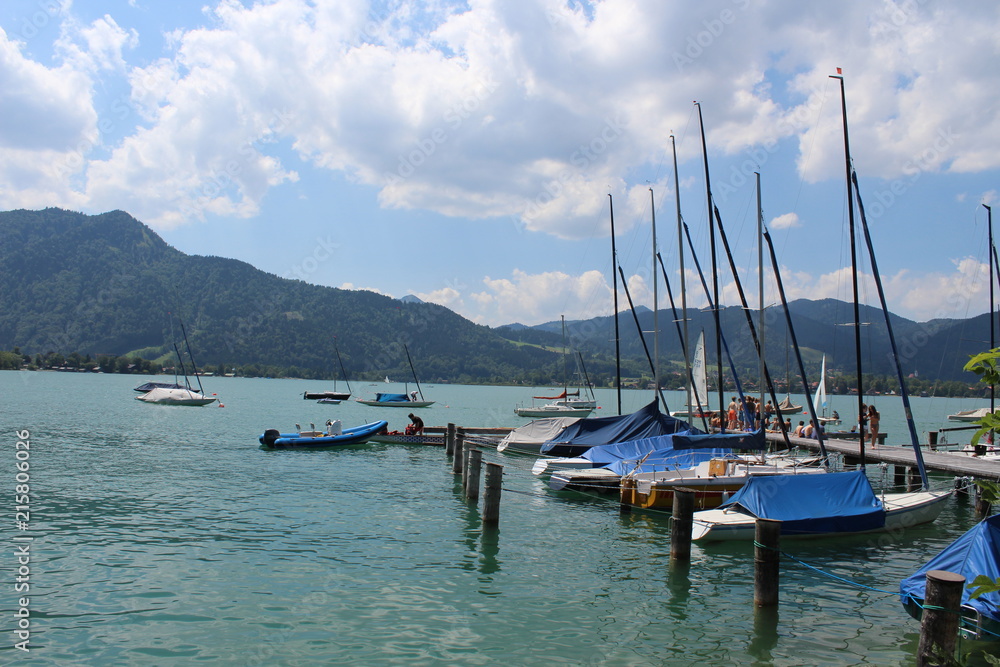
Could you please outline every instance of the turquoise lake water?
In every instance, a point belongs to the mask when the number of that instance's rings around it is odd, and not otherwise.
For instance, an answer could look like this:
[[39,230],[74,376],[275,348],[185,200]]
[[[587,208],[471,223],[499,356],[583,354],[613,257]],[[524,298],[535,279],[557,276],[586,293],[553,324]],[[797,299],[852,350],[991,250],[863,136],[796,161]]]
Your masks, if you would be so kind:
[[[619,514],[616,501],[551,491],[529,472],[531,458],[486,451],[483,459],[505,465],[499,529],[482,529],[479,507],[464,501],[442,447],[367,445],[324,451],[261,451],[256,438],[265,428],[289,429],[338,417],[347,427],[383,418],[402,431],[408,411],[355,404],[323,405],[301,399],[302,391],[332,388],[313,381],[206,377],[206,391],[217,394],[225,407],[173,408],[135,402],[132,387],[148,377],[0,371],[2,397],[0,477],[8,499],[0,606],[5,619],[0,663],[33,665],[802,665],[912,665],[919,629],[889,590],[975,522],[969,500],[951,499],[937,523],[893,536],[788,541],[782,549],[812,566],[870,588],[854,587],[788,560],[782,561],[780,606],[775,614],[754,614],[751,546],[693,546],[691,567],[670,569],[668,517],[653,513]],[[423,393],[437,404],[420,412],[427,425],[512,426],[527,423],[511,412],[536,389],[423,384]],[[15,650],[16,543],[30,536],[30,652]],[[20,430],[30,430],[30,523],[24,532],[14,527],[15,443]],[[982,405],[971,399],[915,399],[913,408],[921,435],[943,426],[948,413]],[[897,398],[881,397],[882,427],[895,442],[904,434]],[[624,392],[626,412],[652,400],[651,392]],[[355,397],[404,386],[354,384]],[[615,412],[614,391],[600,390],[601,415]],[[853,399],[831,397],[841,415],[854,415]],[[951,478],[934,477],[936,485],[951,487]]]

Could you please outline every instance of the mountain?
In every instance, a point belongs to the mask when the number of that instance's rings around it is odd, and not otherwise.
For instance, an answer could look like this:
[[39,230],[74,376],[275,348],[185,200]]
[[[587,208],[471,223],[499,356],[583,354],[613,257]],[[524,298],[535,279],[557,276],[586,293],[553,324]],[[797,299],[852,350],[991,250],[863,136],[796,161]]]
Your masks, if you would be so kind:
[[[408,296],[398,300],[371,292],[318,286],[265,273],[241,261],[217,257],[189,256],[170,246],[149,228],[120,210],[92,216],[53,208],[40,211],[0,211],[0,349],[19,347],[23,353],[70,352],[123,355],[141,351],[146,358],[168,357],[180,335],[176,318],[184,322],[199,364],[294,368],[306,378],[336,375],[335,341],[350,377],[409,376],[403,345],[408,346],[421,379],[460,382],[522,382],[535,385],[562,383],[562,324],[559,319],[529,327],[519,324],[494,328],[474,324],[446,308]],[[964,320],[938,319],[922,323],[890,315],[905,373],[928,379],[957,380],[974,384],[977,378],[961,369],[971,354],[988,349],[989,315]],[[853,307],[834,299],[799,300],[789,304],[808,374],[816,373],[824,353],[830,372],[855,373]],[[567,344],[583,354],[589,377],[603,385],[615,373],[613,316],[566,322]],[[652,331],[654,314],[641,306],[634,317],[629,311],[618,314],[623,377],[650,376],[645,349],[636,330]],[[862,362],[866,374],[894,375],[888,335],[881,310],[862,305]],[[719,311],[722,330],[741,377],[755,377],[758,364],[743,309],[728,306]],[[797,376],[782,308],[773,306],[766,311],[763,341],[772,377]],[[664,376],[681,373],[683,357],[672,312],[659,313],[659,351],[665,363]],[[689,332],[705,331],[710,366],[716,358],[714,321],[710,310],[689,311]],[[646,333],[646,344],[652,354],[653,337]]]
[[58,209],[0,211],[0,350],[19,346],[23,353],[72,352],[121,355],[151,348],[152,356],[169,354],[181,334],[173,314],[183,321],[200,365],[216,364],[297,367],[307,376],[330,375],[336,371],[335,338],[350,377],[410,376],[403,345],[408,346],[420,379],[462,381],[537,379],[542,384],[562,371],[559,356],[536,347],[515,344],[439,305],[394,299],[367,291],[349,291],[277,277],[237,260],[186,255],[165,243],[154,231],[120,210],[92,216]]

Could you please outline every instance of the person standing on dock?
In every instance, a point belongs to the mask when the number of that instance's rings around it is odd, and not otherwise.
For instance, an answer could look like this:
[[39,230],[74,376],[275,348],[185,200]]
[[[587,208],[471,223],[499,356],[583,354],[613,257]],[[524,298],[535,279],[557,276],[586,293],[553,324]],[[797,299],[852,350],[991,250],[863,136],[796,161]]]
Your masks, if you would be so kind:
[[879,434],[879,428],[880,414],[875,408],[874,404],[868,405],[868,423],[871,439],[871,449],[878,449],[877,439]]

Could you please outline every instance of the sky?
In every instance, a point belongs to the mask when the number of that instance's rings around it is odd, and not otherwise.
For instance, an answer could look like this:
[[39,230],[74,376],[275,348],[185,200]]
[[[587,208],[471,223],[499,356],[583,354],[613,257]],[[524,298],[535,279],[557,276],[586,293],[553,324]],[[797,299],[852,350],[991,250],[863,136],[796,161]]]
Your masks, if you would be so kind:
[[[612,207],[618,261],[635,304],[666,305],[665,283],[652,272],[653,236],[679,304],[678,204],[703,268],[712,266],[699,107],[704,126],[711,191],[752,306],[759,300],[755,172],[760,173],[762,209],[788,298],[852,298],[840,79],[830,78],[842,67],[852,156],[890,311],[921,322],[941,317],[968,317],[988,311],[987,214],[1000,182],[1000,5],[990,0],[808,3],[791,0],[712,0],[697,3],[636,0],[305,1],[5,0],[0,15],[0,210],[59,207],[91,214],[124,209],[184,253],[237,258],[267,272],[320,285],[374,291],[397,298],[412,294],[488,326],[609,316],[613,310]],[[683,257],[689,307],[706,306],[688,249]],[[721,303],[740,303],[717,239]],[[870,260],[860,253],[862,301],[877,304]],[[764,303],[778,302],[773,272],[765,267]]]

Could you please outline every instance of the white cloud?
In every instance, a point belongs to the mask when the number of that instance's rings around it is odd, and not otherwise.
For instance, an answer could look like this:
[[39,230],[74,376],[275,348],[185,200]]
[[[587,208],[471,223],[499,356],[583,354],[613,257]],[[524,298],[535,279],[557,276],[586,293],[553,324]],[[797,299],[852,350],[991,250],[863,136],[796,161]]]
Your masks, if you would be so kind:
[[772,219],[769,226],[772,229],[778,230],[801,226],[799,216],[793,212],[780,215]]
[[478,306],[478,315],[471,317],[474,321],[492,326],[519,322],[531,324],[555,319],[564,314],[568,319],[587,319],[602,315],[610,315],[612,300],[610,287],[601,273],[597,271],[590,271],[574,276],[561,272],[549,272],[533,275],[515,269],[510,278],[495,279],[488,277],[483,280],[486,290],[468,295]]

